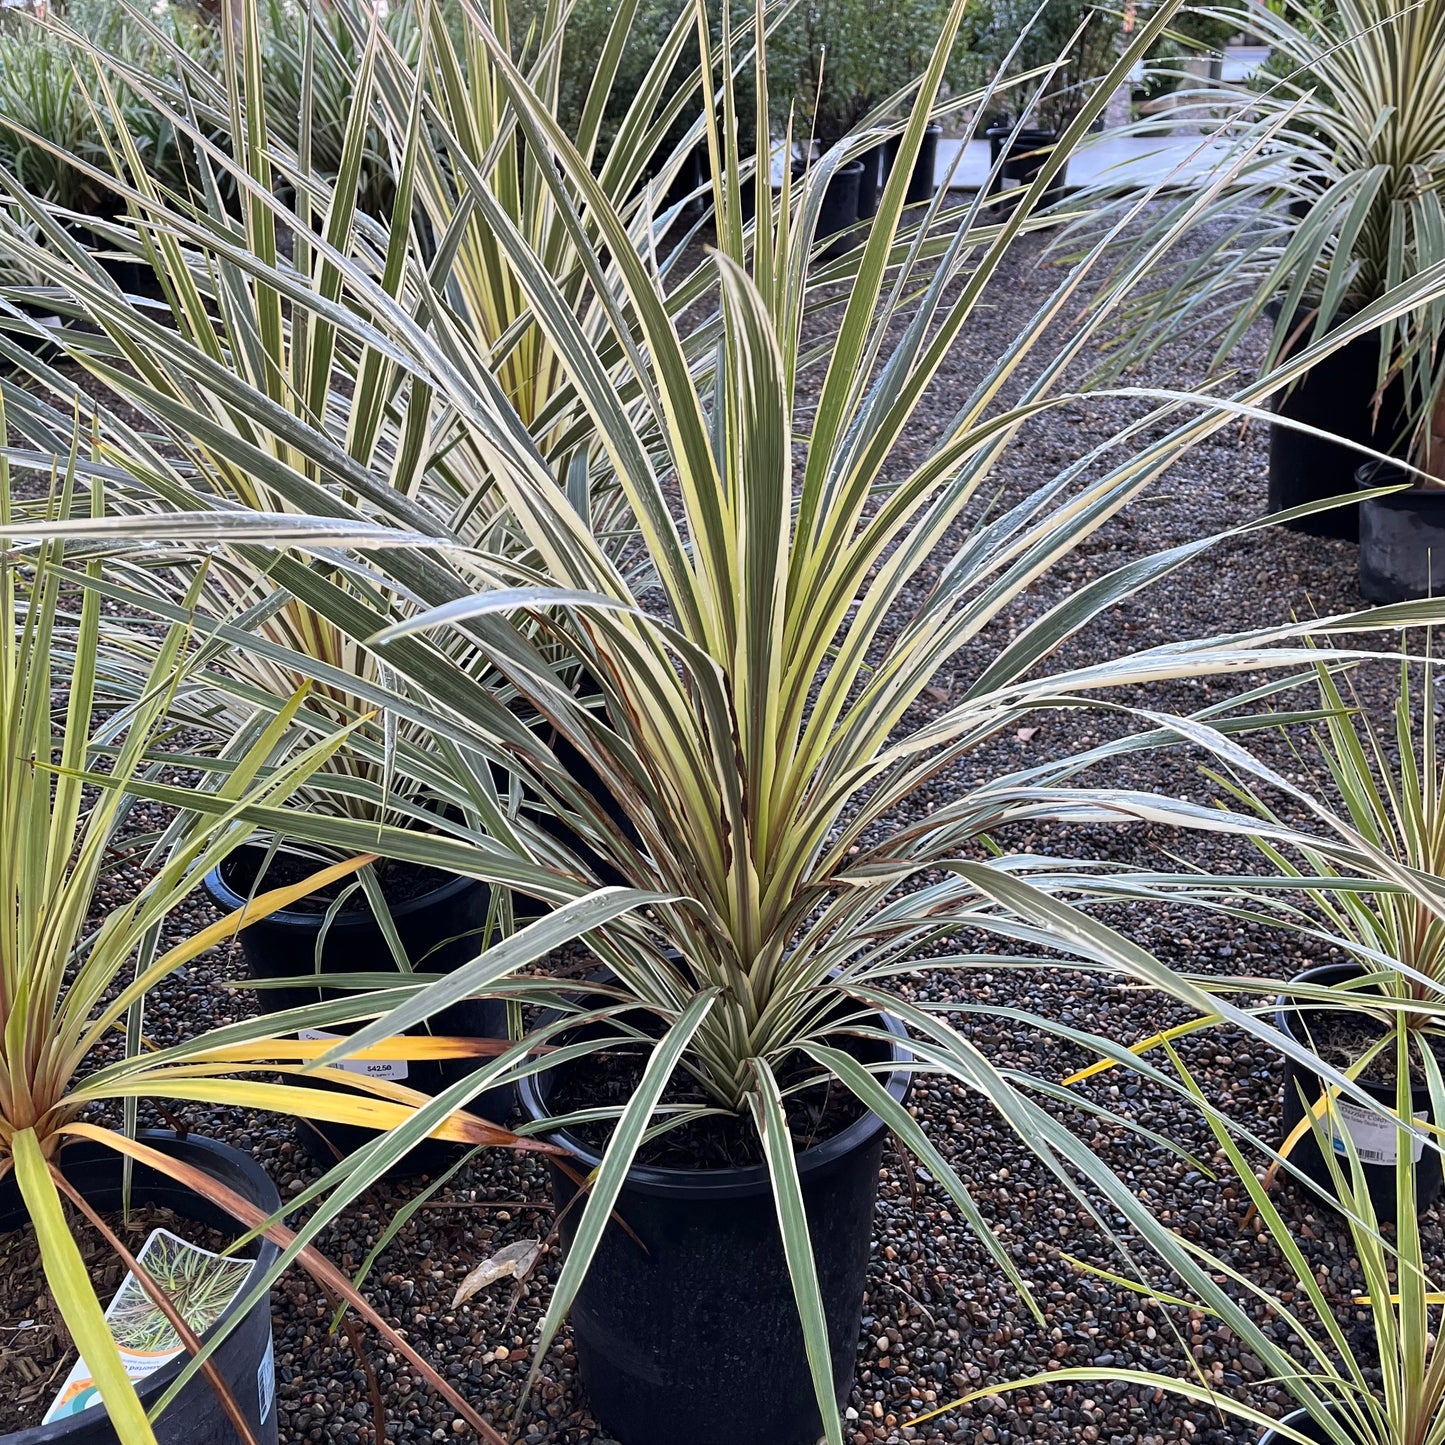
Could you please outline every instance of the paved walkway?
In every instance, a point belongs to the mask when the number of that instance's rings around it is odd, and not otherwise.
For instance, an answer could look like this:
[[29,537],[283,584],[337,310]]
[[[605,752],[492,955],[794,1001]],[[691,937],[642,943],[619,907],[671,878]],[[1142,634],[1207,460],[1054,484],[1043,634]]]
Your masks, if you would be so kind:
[[[1187,186],[1214,165],[1226,150],[1221,144],[1206,146],[1201,136],[1090,136],[1069,159],[1068,182],[1077,186],[1103,179],[1123,181],[1144,188],[1166,179]],[[959,189],[978,189],[984,185],[990,168],[988,143],[979,139],[964,145],[960,140],[940,141],[935,182]],[[1265,45],[1243,44],[1224,48],[1219,78],[1226,84],[1241,84],[1268,59],[1270,51]],[[1137,69],[1142,79],[1143,62]]]
[[[1199,136],[1167,136],[1089,137],[1071,156],[1068,168],[1068,183],[1080,185],[1102,179],[1116,180],[1145,188],[1166,179],[1186,186],[1210,169],[1225,152],[1226,146]],[[975,140],[968,143],[946,138],[940,140],[935,181],[959,189],[980,189],[989,173],[989,147],[987,141]]]

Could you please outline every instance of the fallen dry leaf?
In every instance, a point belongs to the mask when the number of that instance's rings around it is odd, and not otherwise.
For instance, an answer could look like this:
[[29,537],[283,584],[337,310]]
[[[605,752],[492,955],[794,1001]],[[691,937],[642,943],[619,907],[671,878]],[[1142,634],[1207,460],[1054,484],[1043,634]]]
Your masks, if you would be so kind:
[[1040,730],[1038,726],[1020,728],[1016,732],[1016,738],[1023,742],[1027,742],[1033,738]]
[[525,1279],[535,1264],[541,1249],[541,1240],[530,1239],[515,1242],[504,1247],[471,1270],[458,1287],[452,1302],[452,1309],[456,1308],[483,1289],[501,1279],[514,1278],[520,1282]]

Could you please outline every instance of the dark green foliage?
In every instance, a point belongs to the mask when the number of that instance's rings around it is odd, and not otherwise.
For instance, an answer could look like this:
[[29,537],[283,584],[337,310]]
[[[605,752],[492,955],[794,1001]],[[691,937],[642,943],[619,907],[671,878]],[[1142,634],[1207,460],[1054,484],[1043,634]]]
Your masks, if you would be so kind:
[[[595,71],[596,58],[603,50],[619,7],[617,0],[577,0],[568,18],[558,84],[558,117],[571,134],[576,133]],[[643,84],[678,16],[677,7],[662,0],[646,0],[639,6],[603,117],[596,160],[604,158],[634,97]],[[528,36],[540,30],[547,0],[509,0],[508,10],[514,50],[528,51]],[[678,83],[696,71],[701,55],[695,39],[686,45],[675,69]],[[658,146],[660,154],[670,152],[695,118],[691,111],[670,127]],[[738,132],[744,155],[753,153],[756,129],[751,114],[740,114]],[[736,28],[752,20],[753,0],[731,0],[730,21]],[[720,0],[709,0],[710,33],[714,47],[721,45],[722,11]],[[738,84],[743,94],[751,83],[751,68],[742,71]]]
[[[1088,99],[1091,83],[1107,71],[1118,54],[1122,19],[1116,8],[1083,0],[1015,0],[981,0],[988,9],[987,21],[979,27],[983,46],[993,67],[1006,67],[1005,76],[1015,76],[1036,68],[1052,66],[1067,52],[1067,57],[1046,83],[1036,80],[1012,89],[1002,106],[1015,111],[1027,109],[1027,119],[1046,130],[1062,130],[1073,120]],[[1008,58],[1017,41],[1017,51]]]
[[[788,19],[769,51],[769,77],[775,111],[782,117],[796,104],[795,132],[805,135],[810,131],[825,149],[841,139],[873,109],[913,83],[922,72],[935,45],[947,7],[934,0],[808,0]],[[981,80],[985,67],[968,42],[965,23],[948,72],[948,83],[955,88]]]

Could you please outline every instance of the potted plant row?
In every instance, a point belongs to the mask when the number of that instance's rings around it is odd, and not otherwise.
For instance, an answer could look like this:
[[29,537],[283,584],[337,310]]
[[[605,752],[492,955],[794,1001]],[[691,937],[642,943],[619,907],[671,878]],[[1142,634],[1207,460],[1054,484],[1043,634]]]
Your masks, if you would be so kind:
[[[1362,591],[1373,601],[1426,595],[1430,549],[1438,545],[1433,489],[1416,470],[1413,491],[1356,506],[1356,472],[1372,449],[1438,473],[1439,340],[1445,316],[1433,302],[1387,320],[1378,314],[1378,301],[1392,286],[1441,264],[1437,197],[1445,172],[1440,116],[1445,95],[1445,13],[1439,5],[1408,6],[1389,0],[1351,0],[1325,8],[1284,0],[1250,23],[1273,57],[1248,88],[1205,85],[1188,92],[1174,113],[1179,123],[1219,126],[1226,144],[1201,181],[1207,193],[1186,187],[1121,253],[1121,268],[1151,256],[1150,273],[1168,278],[1136,296],[1137,327],[1121,364],[1135,364],[1169,337],[1192,334],[1222,368],[1250,327],[1263,317],[1272,325],[1264,364],[1293,356],[1299,363],[1273,402],[1279,420],[1270,427],[1269,508],[1277,512],[1334,497],[1344,504],[1293,515],[1285,525],[1316,535],[1356,540],[1367,511],[1369,536],[1361,562]],[[1155,245],[1188,210],[1193,224],[1224,240],[1163,269]],[[1084,224],[1091,235],[1131,201],[1107,176],[1080,200],[1095,216]],[[1406,475],[1379,471],[1360,478],[1360,485],[1401,484]]]
[[[1004,191],[1006,182],[1028,187],[1070,124],[1080,113],[1096,79],[1110,67],[1119,44],[1119,20],[1082,0],[1067,0],[1040,8],[1004,0],[989,0],[973,19],[980,47],[1003,88],[996,94],[999,105],[1019,104],[1015,97],[1025,96],[1017,114],[993,113],[981,131],[990,146],[990,171],[985,193],[995,195]],[[1060,199],[1067,183],[1067,161],[1052,178],[1045,197],[1046,203]]]
[[[807,122],[794,121],[794,128],[821,156],[870,123],[880,111],[891,112],[885,135],[833,171],[824,194],[818,234],[824,236],[848,231],[876,214],[882,189],[897,159],[904,106],[897,107],[897,96],[909,97],[926,64],[947,8],[936,0],[886,0],[873,6],[864,0],[827,0],[798,9],[784,22],[769,53],[769,77],[774,113],[786,118],[794,105]],[[910,168],[905,200],[909,206],[927,203],[936,194],[940,123],[931,122]],[[963,31],[948,64],[944,87],[965,88],[977,79],[980,65]]]

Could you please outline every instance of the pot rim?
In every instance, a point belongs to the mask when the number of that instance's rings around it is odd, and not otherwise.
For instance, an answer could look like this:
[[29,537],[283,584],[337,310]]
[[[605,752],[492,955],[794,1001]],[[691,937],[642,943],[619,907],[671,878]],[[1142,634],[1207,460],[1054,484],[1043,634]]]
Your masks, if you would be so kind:
[[[1374,505],[1394,506],[1406,501],[1445,501],[1445,482],[1434,485],[1428,485],[1413,479],[1408,488],[1388,497],[1377,498],[1362,504],[1367,506]],[[1374,480],[1378,473],[1399,472],[1402,480],[1406,475],[1403,463],[1396,459],[1388,460],[1371,459],[1361,463],[1354,471],[1353,476],[1356,487],[1361,490],[1369,490],[1390,483]]]
[[[257,1198],[252,1201],[269,1215],[280,1209],[282,1200],[274,1182],[255,1158],[218,1139],[192,1133],[183,1136],[171,1130],[138,1130],[136,1138],[164,1153],[167,1144],[198,1148],[204,1153],[228,1159],[243,1174]],[[0,1436],[0,1445],[62,1445],[80,1426],[90,1427],[99,1418],[90,1412],[105,1408],[98,1403],[75,1415]],[[236,1296],[217,1321],[199,1336],[203,1344],[236,1315],[239,1305],[280,1255],[279,1247],[263,1236],[259,1239],[256,1260]],[[174,1381],[191,1357],[183,1346],[182,1353],[134,1386],[142,1405],[149,1408]],[[120,1156],[99,1143],[95,1145],[105,1154],[114,1156],[119,1167]],[[193,1194],[185,1185],[177,1181],[177,1187]],[[245,1228],[236,1220],[239,1233]],[[195,1377],[205,1384],[203,1375]],[[279,1408],[273,1400],[272,1410]]]
[[[1296,974],[1290,979],[1289,983],[1311,983],[1325,985],[1365,973],[1362,965],[1347,960],[1331,963],[1317,964]],[[1294,1025],[1299,1009],[1290,1005],[1288,995],[1282,994],[1276,998],[1275,1026],[1290,1039],[1306,1048],[1310,1046],[1308,1041],[1299,1034]],[[1368,1080],[1356,1080],[1358,1087],[1387,1103],[1393,1103],[1396,1095],[1395,1085],[1381,1085]],[[1428,1084],[1412,1085],[1412,1098],[1429,1100],[1429,1088]],[[1365,1166],[1391,1168],[1392,1166]],[[1307,1003],[1299,1007],[1309,1008]]]
[[[860,155],[837,166],[830,177],[830,181],[841,176],[855,174],[862,175],[867,168],[861,154]],[[823,158],[819,157],[810,162],[805,160],[794,160],[792,167],[792,175],[794,179],[802,179],[811,167],[819,164]]]
[[[1258,1445],[1282,1445],[1286,1438],[1279,1433],[1277,1426],[1282,1425],[1299,1428],[1305,1423],[1313,1420],[1308,1408],[1303,1406],[1298,1406],[1285,1414],[1261,1436]],[[1330,1413],[1336,1413],[1337,1406],[1328,1406]]]
[[[466,875],[455,875],[439,885],[390,908],[393,919],[406,918],[430,906],[447,902],[472,887],[489,886]],[[231,912],[246,906],[248,898],[233,888],[223,875],[226,865],[249,849],[258,848],[256,844],[243,844],[204,876],[203,885],[214,903]],[[282,908],[254,922],[318,931],[326,920],[325,913],[308,912],[293,908]],[[328,932],[377,928],[377,924],[370,908],[343,909],[329,921]]]
[[1011,125],[1004,126],[989,126],[983,133],[983,138],[1005,140],[1014,135],[1017,144],[1046,145],[1057,144],[1061,134],[1058,130],[1035,126],[1024,126],[1017,129]]
[[[1316,964],[1293,975],[1289,981],[1290,985],[1301,983],[1316,983],[1324,985],[1363,971],[1358,964],[1342,961],[1333,963]],[[1293,1041],[1308,1046],[1295,1029],[1294,1022],[1298,1009],[1292,1006],[1288,993],[1280,993],[1275,1000],[1275,1027]]]
[[[887,135],[879,144],[887,152],[895,156],[900,147],[904,129],[901,128]],[[931,121],[925,127],[924,133],[925,139],[931,136],[937,138],[942,137],[943,127],[941,122]]]
[[[1317,314],[1320,309],[1320,301],[1301,300],[1295,307],[1291,319],[1292,325],[1297,326]],[[1282,312],[1286,293],[1283,290],[1267,300],[1263,309],[1268,319],[1276,321]],[[1356,308],[1339,308],[1336,313],[1340,318],[1347,319],[1355,314]]]
[[[766,1164],[727,1168],[690,1169],[632,1164],[626,1176],[626,1187],[648,1194],[682,1196],[713,1200],[734,1198],[770,1189],[770,1171]],[[836,1134],[794,1156],[800,1177],[827,1167],[870,1141],[886,1126],[879,1116],[869,1110]],[[894,1039],[892,1068],[883,1087],[901,1105],[911,1084],[911,1054],[905,1046],[908,1034],[897,1018],[880,1010],[875,1015]],[[519,1079],[517,1089],[521,1110],[530,1122],[545,1122],[547,1117],[539,1085],[547,1070],[542,1070]],[[564,1128],[539,1136],[561,1146],[592,1170],[600,1165],[603,1154]]]

